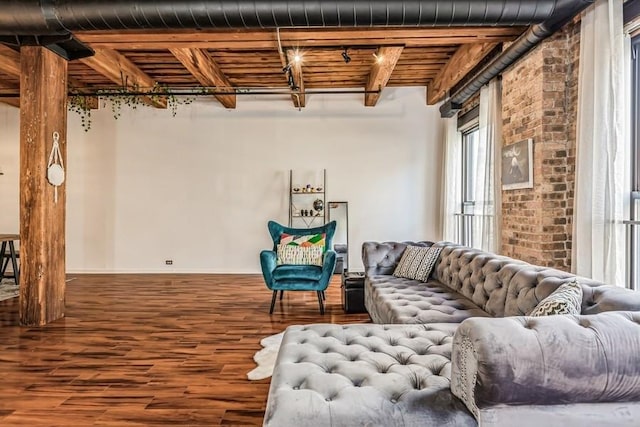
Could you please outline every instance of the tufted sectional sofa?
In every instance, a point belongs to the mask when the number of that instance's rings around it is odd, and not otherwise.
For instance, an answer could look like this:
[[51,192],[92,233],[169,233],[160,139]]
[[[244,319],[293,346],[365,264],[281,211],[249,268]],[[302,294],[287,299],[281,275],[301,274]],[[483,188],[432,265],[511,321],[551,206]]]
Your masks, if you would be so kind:
[[272,379],[264,422],[268,426],[538,426],[640,426],[640,293],[609,286],[587,279],[579,279],[584,293],[581,316],[526,317],[527,313],[562,284],[573,278],[571,274],[452,244],[440,243],[442,251],[428,283],[396,277],[392,274],[407,244],[430,246],[432,242],[368,242],[363,245],[363,259],[365,266],[365,304],[374,324],[342,325],[319,324],[289,327],[284,337]]

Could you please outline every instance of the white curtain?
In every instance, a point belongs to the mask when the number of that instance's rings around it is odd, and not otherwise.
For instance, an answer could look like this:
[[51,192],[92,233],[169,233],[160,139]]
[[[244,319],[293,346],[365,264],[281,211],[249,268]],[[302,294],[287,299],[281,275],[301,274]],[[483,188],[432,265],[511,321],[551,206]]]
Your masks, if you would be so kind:
[[625,231],[623,223],[625,201],[629,195],[628,189],[630,184],[626,179],[629,159],[628,119],[629,115],[628,94],[630,87],[627,81],[630,52],[625,50],[625,35],[623,31],[623,0],[598,0],[584,13],[581,23],[577,145],[575,203],[574,208],[573,269],[575,273],[614,285],[625,286]]
[[477,178],[474,191],[475,201],[474,209],[473,240],[474,246],[486,251],[496,253],[500,252],[501,196],[500,173],[501,127],[502,121],[501,92],[501,83],[498,79],[494,79],[486,86],[482,88],[480,93],[478,147],[475,169]]
[[452,118],[444,120],[445,129],[444,133],[445,139],[444,143],[443,198],[443,240],[457,242],[458,235],[457,230],[458,223],[455,214],[460,211],[461,195],[461,170],[462,164],[461,135],[457,128],[457,115]]

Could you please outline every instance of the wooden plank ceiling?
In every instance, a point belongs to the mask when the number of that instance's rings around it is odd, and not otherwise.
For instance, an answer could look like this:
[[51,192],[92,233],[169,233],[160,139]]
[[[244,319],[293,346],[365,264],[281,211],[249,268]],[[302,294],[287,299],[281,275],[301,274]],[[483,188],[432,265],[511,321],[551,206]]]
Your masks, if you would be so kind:
[[[353,89],[362,91],[364,105],[375,106],[379,98],[379,91],[388,86],[427,86],[426,100],[430,105],[441,101],[454,86],[498,44],[511,41],[524,32],[524,27],[459,27],[455,28],[370,28],[362,29],[340,28],[325,29],[291,28],[277,30],[121,31],[77,32],[76,37],[96,50],[96,56],[70,62],[68,68],[70,84],[75,89],[90,90],[127,88],[131,90],[148,90],[158,85],[174,88],[215,87],[215,95],[209,98],[227,108],[235,108],[238,89],[258,90],[277,89],[292,93],[292,103],[299,108],[309,102],[303,91]],[[0,98],[2,102],[19,105],[19,53],[0,44],[0,94],[16,96]],[[166,108],[166,100],[155,97],[145,101],[156,108]],[[351,59],[345,61],[344,53]]]

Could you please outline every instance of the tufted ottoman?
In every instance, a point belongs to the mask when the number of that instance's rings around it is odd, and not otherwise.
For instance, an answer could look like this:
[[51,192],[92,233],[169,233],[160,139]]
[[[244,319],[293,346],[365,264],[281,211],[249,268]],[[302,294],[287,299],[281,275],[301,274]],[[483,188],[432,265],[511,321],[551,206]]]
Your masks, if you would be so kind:
[[460,401],[450,391],[451,351],[452,338],[458,324],[442,324],[424,325],[377,325],[373,324],[341,325],[321,324],[288,327],[284,336],[270,388],[264,422],[265,426],[457,426],[476,426],[476,421]]

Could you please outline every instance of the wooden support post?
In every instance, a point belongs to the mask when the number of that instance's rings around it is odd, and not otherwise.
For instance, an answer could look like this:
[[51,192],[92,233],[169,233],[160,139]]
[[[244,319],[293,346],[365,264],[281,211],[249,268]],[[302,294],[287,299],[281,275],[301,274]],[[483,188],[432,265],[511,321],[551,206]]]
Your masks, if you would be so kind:
[[65,306],[65,184],[58,188],[58,201],[54,203],[54,187],[47,182],[47,165],[53,142],[53,133],[58,132],[60,136],[60,148],[64,164],[66,165],[67,92],[67,61],[43,47],[25,46],[21,48],[20,65],[20,89],[21,93],[20,116],[20,249],[21,256],[20,277],[20,323],[28,327],[43,325],[64,316]]

